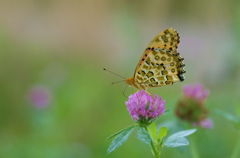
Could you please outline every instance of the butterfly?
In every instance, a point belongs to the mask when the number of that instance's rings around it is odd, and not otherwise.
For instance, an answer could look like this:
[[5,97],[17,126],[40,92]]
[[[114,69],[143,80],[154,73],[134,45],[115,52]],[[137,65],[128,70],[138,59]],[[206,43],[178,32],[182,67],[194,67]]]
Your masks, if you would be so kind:
[[176,82],[184,81],[184,73],[187,73],[184,69],[185,64],[183,63],[184,57],[183,59],[177,51],[178,46],[180,39],[178,32],[172,28],[168,28],[157,35],[148,45],[140,59],[135,69],[134,76],[125,80],[127,84],[140,90],[145,90],[149,87],[160,87],[164,86],[171,85]]

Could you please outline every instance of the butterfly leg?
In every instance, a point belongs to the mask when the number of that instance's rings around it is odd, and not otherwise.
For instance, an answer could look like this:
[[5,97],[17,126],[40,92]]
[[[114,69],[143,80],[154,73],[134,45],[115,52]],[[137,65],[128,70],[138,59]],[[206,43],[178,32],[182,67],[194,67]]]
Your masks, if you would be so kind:
[[150,92],[152,95],[152,88],[150,88]]
[[134,88],[132,86],[132,95],[134,92]]
[[151,88],[149,93],[146,89],[144,90],[148,95],[152,95],[152,90]]
[[149,95],[153,95],[147,91],[144,91]]

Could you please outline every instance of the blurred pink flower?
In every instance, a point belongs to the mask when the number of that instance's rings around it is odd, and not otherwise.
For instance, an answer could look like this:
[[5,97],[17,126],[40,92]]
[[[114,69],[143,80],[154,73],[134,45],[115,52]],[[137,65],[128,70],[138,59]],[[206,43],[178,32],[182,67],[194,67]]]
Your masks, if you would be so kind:
[[178,117],[182,120],[187,121],[193,126],[199,126],[205,128],[212,128],[213,124],[212,120],[208,119],[208,111],[206,107],[204,105],[205,101],[209,94],[209,90],[203,88],[203,87],[201,84],[197,83],[198,84],[190,85],[185,85],[182,90],[183,95],[182,98],[180,98],[177,105],[175,109],[175,113],[177,117]]
[[202,101],[206,99],[209,94],[209,90],[205,89],[203,89],[202,85],[199,83],[198,83],[194,85],[185,85],[183,88],[183,95],[186,97],[195,99],[197,101]]
[[30,103],[39,108],[45,107],[45,106],[49,105],[50,101],[50,93],[48,88],[43,86],[35,86],[31,88],[28,94],[28,99]]
[[193,121],[192,126],[199,126],[205,128],[212,128],[213,127],[213,123],[211,119],[205,119],[203,120],[199,121],[201,122],[194,122]]
[[212,128],[213,127],[213,123],[211,119],[204,119],[206,120],[201,120],[199,123],[200,126],[204,128]]
[[152,96],[153,95],[148,95],[144,90],[140,90],[140,91],[130,95],[128,99],[129,100],[125,102],[128,111],[133,120],[138,122],[140,123],[149,124],[157,117],[163,114],[165,107],[164,108],[165,101],[163,101],[161,97],[158,97],[158,95]]

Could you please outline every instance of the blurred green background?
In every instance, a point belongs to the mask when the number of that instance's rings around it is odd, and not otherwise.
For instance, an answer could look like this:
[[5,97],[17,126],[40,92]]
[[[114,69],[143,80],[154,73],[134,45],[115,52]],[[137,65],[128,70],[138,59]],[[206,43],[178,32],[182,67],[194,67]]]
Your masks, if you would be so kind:
[[[1,0],[0,5],[0,158],[94,158],[151,157],[150,149],[146,144],[142,143],[133,136],[121,147],[107,156],[106,151],[110,142],[105,139],[115,132],[133,123],[123,103],[128,99],[122,94],[126,85],[122,83],[112,85],[111,82],[122,79],[101,69],[104,67],[125,77],[132,77],[136,65],[143,51],[152,38],[158,33],[169,27],[175,28],[179,32],[181,40],[178,50],[185,59],[186,79],[183,83],[177,83],[172,86],[153,89],[153,93],[159,94],[166,102],[166,108],[172,111],[160,118],[157,123],[176,119],[173,110],[181,94],[181,87],[185,84],[200,82],[211,91],[206,104],[210,112],[210,117],[214,123],[213,129],[208,130],[200,129],[193,135],[200,157],[209,158],[229,157],[236,142],[237,130],[226,120],[213,112],[216,107],[234,114],[233,103],[239,103],[240,82],[240,55],[239,51],[240,35],[240,2],[235,0],[226,1],[222,0],[203,1],[177,0],[122,1],[102,0],[20,0]],[[191,157],[191,146],[179,149],[163,148],[162,158],[182,158]],[[126,95],[131,94],[131,88],[127,88]]]

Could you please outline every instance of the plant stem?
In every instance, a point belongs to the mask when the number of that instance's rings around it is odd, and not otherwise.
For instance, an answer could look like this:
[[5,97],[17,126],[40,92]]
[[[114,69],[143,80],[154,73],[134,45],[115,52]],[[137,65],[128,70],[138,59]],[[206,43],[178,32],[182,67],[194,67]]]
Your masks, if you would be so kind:
[[[161,148],[161,143],[160,143],[156,140],[151,140],[150,144],[152,149],[152,153],[154,157],[155,158],[160,158]],[[149,132],[147,128],[148,127],[144,127],[145,130]]]
[[239,151],[240,147],[240,131],[239,129],[238,134],[236,138],[236,143],[232,153],[231,158],[237,158],[238,156]]
[[193,136],[192,135],[190,140],[192,141],[190,142],[191,144],[190,143],[191,148],[192,158],[200,158],[196,148],[195,140]]
[[156,148],[155,144],[152,140],[151,143],[150,142],[152,149],[154,158],[160,158],[160,154]]

